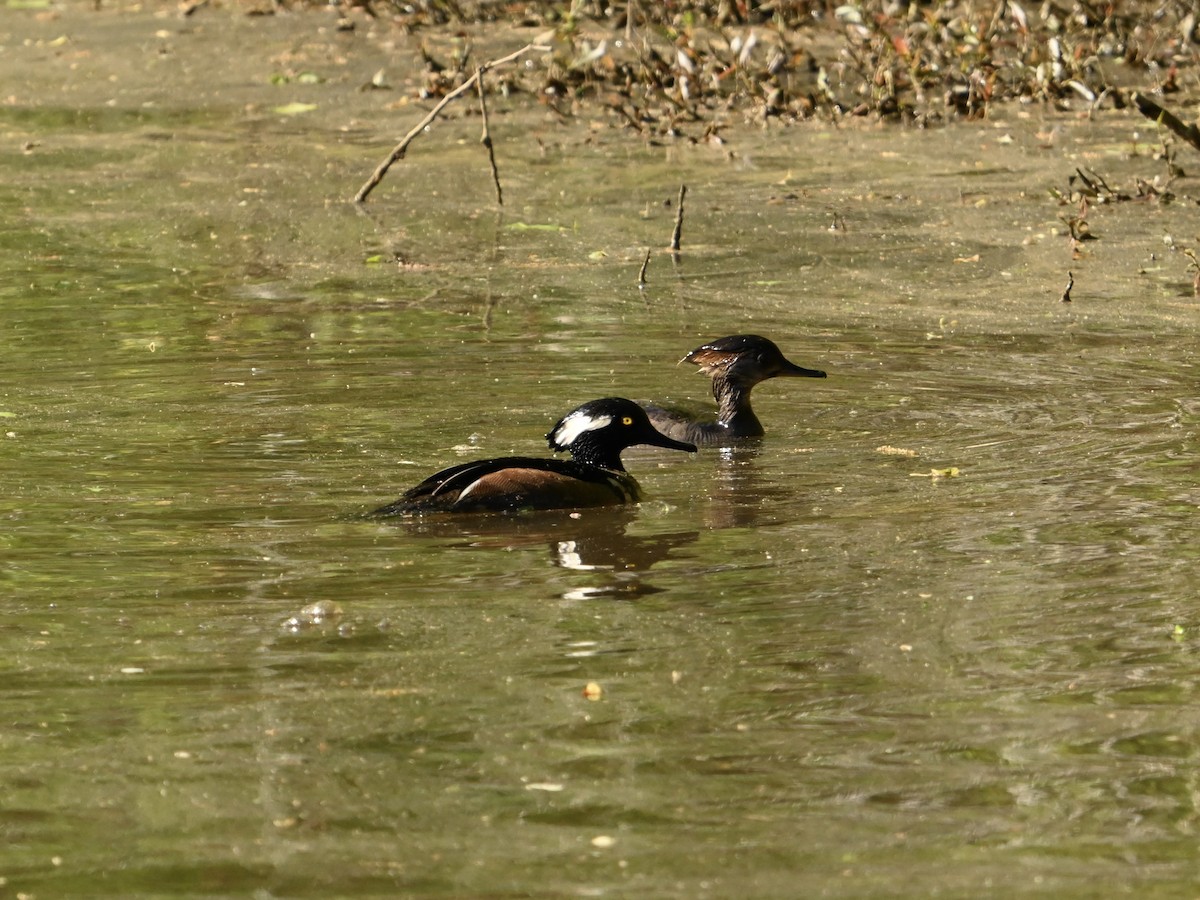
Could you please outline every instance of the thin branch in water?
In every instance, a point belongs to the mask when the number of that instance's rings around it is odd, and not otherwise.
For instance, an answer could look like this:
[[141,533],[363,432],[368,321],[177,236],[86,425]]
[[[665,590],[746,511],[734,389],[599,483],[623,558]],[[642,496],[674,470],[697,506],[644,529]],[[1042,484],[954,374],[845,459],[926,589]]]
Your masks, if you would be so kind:
[[1183,248],[1182,252],[1187,256],[1190,261],[1190,268],[1193,273],[1193,294],[1200,297],[1200,262],[1195,251],[1189,248]]
[[1142,93],[1133,92],[1129,95],[1136,107],[1144,116],[1168,128],[1195,149],[1200,150],[1200,130],[1195,123],[1186,123],[1177,116]]
[[638,280],[638,285],[639,289],[643,289],[647,285],[646,274],[651,255],[651,250],[647,249],[646,254],[639,271]]
[[1060,297],[1060,301],[1064,303],[1068,303],[1072,302],[1071,291],[1074,285],[1073,273],[1069,271],[1068,274],[1068,282]]
[[547,50],[545,46],[535,43],[531,43],[507,56],[485,62],[477,68],[475,73],[443,98],[397,145],[360,188],[354,198],[355,203],[364,203],[368,196],[383,179],[392,165],[403,157],[412,141],[426,129],[441,113],[446,106],[480,82],[483,74],[490,69],[513,62],[528,51],[535,50]]
[[687,189],[685,184],[680,187],[673,232],[670,245],[670,250],[674,253],[678,253],[680,249],[680,243],[684,212],[684,201]]
[[483,78],[483,72],[481,68],[476,68],[475,81],[480,103],[480,107],[482,119],[482,129],[481,142],[487,150],[497,198],[498,205],[503,207],[503,195],[495,157],[492,139],[490,133]]
[[390,167],[404,156],[410,143],[430,124],[435,120],[442,110],[460,95],[468,90],[474,85],[476,77],[475,75],[448,94],[409,132],[376,169],[355,195],[354,202],[360,203],[365,201],[370,193],[383,179]]

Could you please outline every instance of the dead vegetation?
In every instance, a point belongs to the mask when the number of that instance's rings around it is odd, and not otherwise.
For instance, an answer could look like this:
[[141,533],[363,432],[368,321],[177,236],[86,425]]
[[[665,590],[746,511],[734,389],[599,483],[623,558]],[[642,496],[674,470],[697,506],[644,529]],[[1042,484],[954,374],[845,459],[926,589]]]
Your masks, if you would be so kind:
[[[603,109],[617,124],[648,136],[714,137],[721,128],[751,120],[868,117],[924,124],[953,119],[986,117],[994,103],[1045,103],[1095,109],[1107,103],[1125,105],[1129,89],[1169,95],[1195,69],[1197,5],[1179,0],[1152,2],[1017,2],[1013,0],[964,0],[942,3],[866,1],[847,3],[729,0],[702,2],[547,3],[360,0],[342,10],[349,20],[362,15],[417,36],[496,20],[542,29],[548,50],[493,84],[495,90],[529,92],[564,117]],[[432,40],[425,50],[426,78],[422,92],[433,99],[459,86],[476,65],[469,42],[439,55]]]

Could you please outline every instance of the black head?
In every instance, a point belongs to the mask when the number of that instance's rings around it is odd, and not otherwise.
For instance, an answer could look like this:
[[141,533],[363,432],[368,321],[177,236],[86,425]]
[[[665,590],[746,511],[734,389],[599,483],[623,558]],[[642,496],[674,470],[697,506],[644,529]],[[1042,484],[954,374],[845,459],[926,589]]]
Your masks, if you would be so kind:
[[632,445],[646,445],[695,452],[697,448],[692,444],[675,440],[657,431],[641,407],[629,400],[621,398],[606,398],[585,403],[559,420],[547,436],[550,449],[557,451],[568,451],[579,462],[623,471],[619,453]]
[[686,355],[683,360],[696,364],[704,374],[714,378],[720,377],[748,388],[762,381],[775,377],[826,377],[826,372],[801,367],[787,360],[777,346],[769,339],[756,335],[735,335],[717,339],[693,350]]

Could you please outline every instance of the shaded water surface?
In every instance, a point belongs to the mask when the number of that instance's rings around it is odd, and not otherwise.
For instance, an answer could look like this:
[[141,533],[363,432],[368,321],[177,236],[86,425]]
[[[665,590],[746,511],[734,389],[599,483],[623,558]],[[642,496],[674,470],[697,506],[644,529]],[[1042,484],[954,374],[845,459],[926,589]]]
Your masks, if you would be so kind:
[[[10,12],[4,23],[12,94],[0,109],[0,200],[9,223],[0,284],[0,449],[3,459],[0,873],[5,890],[35,896],[918,896],[1187,894],[1196,874],[1196,547],[1197,315],[1187,262],[1171,245],[1195,234],[1186,178],[1176,205],[1133,201],[1090,210],[1094,240],[1074,257],[1050,191],[1083,164],[1122,186],[1161,172],[1140,120],[1012,108],[941,133],[847,128],[731,129],[726,146],[644,146],[628,134],[564,123],[498,98],[493,123],[509,205],[496,213],[474,117],[436,126],[359,212],[343,202],[420,111],[356,90],[381,63],[319,18],[28,17]],[[598,396],[704,401],[708,382],[674,361],[706,339],[742,331],[770,335],[796,363],[828,370],[829,379],[765,383],[754,396],[769,435],[760,445],[696,455],[634,450],[625,457],[650,499],[631,510],[381,523],[357,517],[442,466],[476,456],[547,452],[542,435],[565,410]],[[681,259],[663,253],[680,180],[690,185]],[[320,83],[270,82],[285,67],[322,73]],[[645,291],[635,285],[646,248],[654,248]],[[242,48],[227,67],[210,62],[226,46]],[[303,116],[275,111],[293,101],[316,106]],[[1071,269],[1074,302],[1058,301]]]

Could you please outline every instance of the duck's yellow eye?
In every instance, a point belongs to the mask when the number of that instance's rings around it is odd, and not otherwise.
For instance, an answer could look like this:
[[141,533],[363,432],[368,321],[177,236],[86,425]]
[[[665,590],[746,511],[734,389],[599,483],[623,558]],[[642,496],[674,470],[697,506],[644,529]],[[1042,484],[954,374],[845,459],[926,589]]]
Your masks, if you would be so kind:
[[626,416],[622,418],[622,425],[629,426],[633,424],[633,420],[632,417]]

